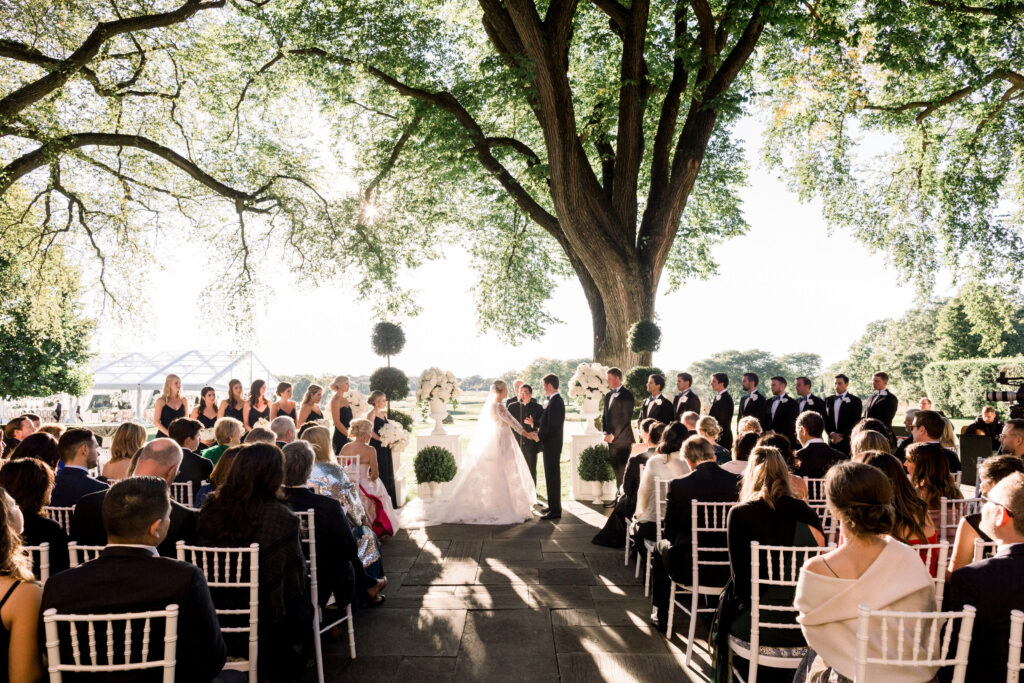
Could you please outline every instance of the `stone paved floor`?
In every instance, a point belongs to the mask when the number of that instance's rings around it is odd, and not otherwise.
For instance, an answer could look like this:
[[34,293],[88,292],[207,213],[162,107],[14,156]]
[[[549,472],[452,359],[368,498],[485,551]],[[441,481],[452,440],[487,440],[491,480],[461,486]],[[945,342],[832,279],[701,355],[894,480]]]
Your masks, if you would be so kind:
[[671,643],[649,625],[650,603],[643,595],[643,586],[623,564],[623,553],[589,543],[605,516],[599,509],[569,501],[559,524],[537,520],[516,526],[443,525],[402,531],[383,545],[388,582],[387,601],[381,608],[360,610],[355,617],[357,660],[350,660],[345,640],[325,641],[326,678],[330,681],[452,681],[629,681],[708,680],[707,653],[698,645],[689,673],[683,670],[683,641],[677,633]]

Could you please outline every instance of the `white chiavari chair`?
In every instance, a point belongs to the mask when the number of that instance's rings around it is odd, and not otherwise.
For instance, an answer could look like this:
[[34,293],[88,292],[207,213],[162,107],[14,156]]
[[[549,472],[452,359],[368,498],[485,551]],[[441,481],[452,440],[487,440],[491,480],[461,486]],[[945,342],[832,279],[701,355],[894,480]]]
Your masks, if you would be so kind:
[[[855,655],[855,683],[865,683],[882,680],[897,667],[953,667],[952,683],[964,683],[975,614],[975,607],[965,606],[961,612],[908,612],[873,610],[861,605],[858,611],[857,644]],[[952,635],[956,621],[960,621],[958,639],[954,653],[950,656]],[[868,651],[873,639],[876,644],[877,655],[872,657]]]
[[939,540],[954,541],[955,533],[961,518],[973,514],[980,513],[983,502],[981,498],[953,499],[942,497],[940,501],[940,519]]
[[825,479],[821,478],[803,477],[804,481],[807,486],[808,494],[808,499],[810,503],[825,503]]
[[75,542],[68,542],[69,566],[72,568],[77,567],[86,562],[96,559],[106,547],[105,545],[80,545]]
[[194,494],[191,480],[183,482],[173,482],[171,486],[171,498],[180,504],[190,508],[194,508],[193,499]]
[[948,560],[950,544],[944,540],[934,544],[923,544],[910,546],[915,550],[919,552],[925,565],[931,574],[934,567],[933,581],[935,598],[938,605],[942,604],[944,589],[948,567]]
[[339,467],[344,470],[352,482],[358,486],[360,484],[362,473],[360,465],[360,456],[347,456],[337,455],[337,459]]
[[22,545],[22,550],[28,554],[32,562],[34,575],[41,584],[45,584],[49,576],[49,543],[45,542],[37,546]]
[[1024,635],[1024,612],[1017,610],[1012,610],[1010,614],[1010,628],[1007,670],[1007,675],[1006,679],[1007,683],[1018,683],[1021,669],[1021,661],[1022,635]]
[[977,562],[983,559],[994,556],[998,549],[999,543],[998,541],[985,541],[978,537],[974,542],[974,546],[972,562]]
[[45,506],[43,509],[45,515],[50,519],[59,523],[66,533],[70,535],[71,531],[71,520],[74,510],[74,506],[65,507],[55,506]]
[[[625,552],[625,566],[629,566],[630,549],[631,533],[637,523],[634,513],[634,517],[627,521],[626,529]],[[639,577],[640,565],[640,554],[638,548],[636,563],[635,578]],[[646,464],[640,464],[639,469],[638,481],[642,479]]]
[[667,492],[671,479],[663,480],[659,477],[654,477],[655,513],[656,537],[654,541],[644,539],[644,546],[647,553],[645,572],[645,597],[649,597],[652,578],[653,555],[658,542],[662,541],[662,529],[665,513]]

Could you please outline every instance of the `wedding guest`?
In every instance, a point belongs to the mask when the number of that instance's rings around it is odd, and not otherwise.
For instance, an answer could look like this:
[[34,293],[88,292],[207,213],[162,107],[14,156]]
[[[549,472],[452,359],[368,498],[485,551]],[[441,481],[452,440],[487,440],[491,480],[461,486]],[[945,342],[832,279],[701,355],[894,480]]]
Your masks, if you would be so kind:
[[45,463],[53,469],[57,467],[59,459],[58,438],[46,432],[38,432],[25,438],[18,447],[7,455],[10,460],[25,458],[33,458]]
[[[332,443],[334,453],[338,454],[349,440],[349,427],[353,417],[352,409],[346,393],[350,391],[350,382],[347,376],[337,376],[329,387],[334,393],[330,402],[330,413],[334,428]],[[377,411],[371,394],[370,404],[374,407],[373,413],[376,417],[372,418],[375,431],[379,428],[376,423],[377,417],[381,417],[386,424],[387,418],[386,406],[383,412]]]
[[84,428],[69,429],[58,442],[59,455],[64,466],[56,476],[55,483],[51,498],[51,505],[63,507],[74,506],[84,495],[109,488],[107,484],[91,476],[88,471],[96,466],[98,461],[98,444],[92,432]]
[[726,373],[714,373],[710,379],[710,386],[715,394],[708,414],[716,419],[721,429],[720,441],[723,448],[732,449],[733,439],[731,428],[734,409],[733,399],[727,391],[729,379]]
[[[803,546],[824,546],[824,538],[818,516],[807,503],[795,497],[790,487],[791,476],[782,455],[776,448],[759,446],[754,449],[742,481],[739,504],[729,512],[727,530],[731,579],[722,595],[718,618],[718,660],[714,663],[717,670],[728,671],[729,635],[749,644],[751,620],[750,606],[751,586],[751,541],[757,541],[764,545]],[[805,645],[802,633],[792,630],[761,630],[761,645],[769,647],[801,647]],[[791,604],[793,591],[783,588],[773,595],[773,604]]]
[[911,431],[914,444],[934,443],[941,448],[947,460],[947,464],[951,473],[961,471],[961,463],[956,452],[941,444],[947,421],[935,411],[921,411],[915,413]]
[[802,448],[794,455],[800,463],[796,473],[801,476],[816,478],[822,478],[832,465],[845,459],[844,454],[830,447],[823,439],[825,423],[820,414],[814,411],[805,411],[799,415],[796,424],[797,437]]
[[29,558],[22,550],[20,519],[21,515],[10,496],[4,494],[0,509],[0,622],[0,642],[7,640],[6,646],[0,647],[0,666],[4,679],[14,682],[42,681],[44,671],[41,660],[40,625],[41,587],[35,582]]
[[861,399],[848,392],[849,378],[842,373],[834,377],[835,394],[825,400],[827,417],[826,425],[829,436],[830,445],[848,457],[850,453],[850,437],[853,428],[861,418],[863,412]]
[[[622,385],[622,371],[614,366],[607,371],[606,378],[610,391],[604,396],[602,417],[603,439],[609,449],[609,459],[616,477],[616,488],[622,487],[624,471],[635,439],[631,423],[635,400],[631,391]],[[613,507],[615,502],[605,503],[605,507]]]
[[675,421],[682,421],[682,417],[686,412],[691,411],[699,415],[701,407],[701,402],[699,397],[696,393],[692,391],[692,377],[689,373],[683,372],[676,375],[676,383],[677,393],[673,401],[673,413]]
[[292,400],[293,390],[292,384],[287,382],[280,382],[277,387],[275,393],[278,398],[271,406],[270,413],[271,422],[279,416],[286,416],[292,419],[293,423],[297,420],[297,404]]
[[773,431],[784,435],[792,442],[796,442],[795,423],[798,416],[798,403],[786,393],[787,387],[787,380],[780,376],[770,378],[770,389],[772,397],[768,403],[766,415],[767,423],[766,427],[769,431]]
[[[995,484],[986,496],[982,511],[981,529],[1000,544],[995,556],[960,568],[950,575],[943,610],[958,611],[970,604],[976,610],[965,681],[1007,681],[1007,668],[1011,610],[1024,610],[1024,474],[1013,472]],[[951,642],[956,642],[958,634],[953,632]]]
[[42,423],[41,417],[39,415],[32,413],[27,413],[23,416],[31,420],[33,424],[33,433],[39,429]]
[[[981,512],[962,517],[958,525],[953,546],[950,552],[949,571],[954,571],[972,563],[974,554],[974,542],[977,538],[987,542],[993,541],[981,527]],[[1024,473],[1024,460],[1011,454],[987,458],[978,464],[977,473],[977,495],[985,497],[999,481],[1016,472]],[[4,470],[0,469],[0,475]]]
[[[630,459],[639,454],[652,455],[660,440],[660,436],[663,432],[666,425],[662,423],[654,418],[642,418],[638,423],[638,427],[640,440],[632,445],[630,451]],[[657,426],[659,437],[653,440],[652,431]]]
[[296,423],[300,426],[312,421],[317,422],[324,418],[319,406],[323,396],[323,388],[316,384],[310,384],[305,391],[299,410],[299,418]]
[[[856,671],[854,654],[866,644],[858,639],[858,610],[862,605],[876,610],[919,612],[935,610],[933,581],[916,552],[888,535],[895,522],[890,482],[878,468],[855,462],[842,462],[831,468],[826,476],[825,488],[827,504],[839,523],[845,542],[837,548],[808,559],[801,569],[793,604],[799,612],[797,619],[808,646],[816,654],[806,671],[811,680],[830,680],[833,673],[852,681]],[[868,680],[882,680],[903,683],[932,680],[937,672],[936,666],[898,667],[868,665]],[[884,657],[890,644],[877,630],[868,633],[867,657]],[[908,623],[899,637],[914,638],[913,626]]]
[[[518,399],[506,404],[510,413],[517,421],[527,434],[535,432],[543,411],[542,406],[533,398],[532,387],[525,383],[521,382],[518,391]],[[535,483],[536,483],[537,459],[540,447],[538,442],[512,431],[518,444]]]
[[266,386],[266,382],[260,378],[252,382],[248,397],[243,407],[243,423],[250,432],[260,420],[269,421],[270,409],[270,402],[265,398]]
[[876,372],[872,378],[872,387],[874,391],[867,401],[865,407],[864,417],[877,419],[887,428],[883,433],[888,435],[891,431],[892,422],[898,409],[899,400],[896,395],[887,388],[889,380],[888,374],[884,372]]
[[128,469],[132,458],[135,454],[146,442],[148,435],[145,427],[141,424],[134,422],[124,422],[116,429],[112,438],[110,450],[110,460],[102,467],[101,476],[109,481],[115,481],[125,478],[128,474]]
[[[180,681],[210,681],[220,672],[226,660],[226,648],[204,573],[192,564],[158,556],[155,549],[165,544],[171,506],[166,481],[156,476],[128,477],[114,486],[102,501],[103,536],[109,543],[97,558],[49,578],[43,591],[42,610],[55,609],[60,613],[81,614],[123,613],[162,610],[172,603],[178,606],[178,621],[175,678]],[[163,642],[163,623],[154,619],[147,634],[151,646]],[[62,639],[62,660],[73,661],[67,639]],[[115,680],[112,675],[95,674],[97,679]]]
[[[892,488],[892,504],[895,514],[895,519],[890,535],[903,543],[910,545],[933,544],[938,542],[938,530],[928,513],[927,506],[918,494],[906,476],[902,464],[893,456],[880,452],[867,453],[864,463],[876,467],[888,478]],[[938,553],[925,553],[922,557],[928,564],[929,573],[933,576],[937,576],[938,564]]]
[[672,422],[674,417],[671,403],[662,394],[666,380],[661,374],[653,374],[648,377],[646,388],[650,395],[641,403],[640,418],[646,418],[651,417],[665,424]]
[[194,500],[196,509],[201,508],[210,493],[223,485],[238,453],[240,453],[243,447],[240,443],[229,447],[222,452],[208,479],[208,483],[200,488],[197,493]]
[[158,436],[168,437],[170,425],[175,419],[186,416],[186,403],[181,391],[181,381],[177,375],[171,374],[166,377],[161,395],[157,400],[154,407],[154,424],[158,431]]
[[902,462],[905,460],[905,451],[914,440],[912,434],[913,430],[914,418],[919,411],[917,408],[910,408],[905,413],[904,425],[908,436],[899,439],[898,443],[893,455]]
[[896,447],[896,441],[892,431],[891,425],[886,425],[876,418],[868,417],[862,419],[856,424],[851,432],[851,449],[854,438],[862,431],[874,431],[884,435],[889,442],[889,453]]
[[199,435],[203,425],[200,421],[189,418],[179,418],[172,423],[169,430],[170,436],[182,449],[182,457],[175,482],[190,482],[194,501],[194,497],[210,477],[214,468],[213,462],[195,452],[199,445]]
[[57,522],[48,518],[42,509],[49,504],[54,482],[54,474],[51,468],[42,461],[31,458],[23,458],[7,462],[0,470],[0,487],[7,491],[16,502],[24,519],[24,530],[22,536],[24,544],[36,546],[45,543],[49,543],[49,572],[53,574],[67,569],[69,565],[67,545],[68,538],[62,526]]
[[314,521],[316,536],[318,595],[321,607],[326,607],[332,594],[336,597],[336,603],[340,609],[352,603],[357,589],[365,598],[368,606],[377,606],[385,601],[381,593],[387,583],[387,579],[377,579],[367,576],[360,558],[355,538],[346,520],[345,512],[339,502],[330,497],[314,493],[306,485],[314,464],[314,452],[310,443],[303,441],[289,443],[284,449],[284,493],[287,504],[296,512],[314,511]]
[[5,452],[10,453],[26,438],[35,432],[35,427],[31,420],[26,416],[22,415],[11,420],[4,426],[4,434]]
[[698,419],[697,428],[698,435],[707,440],[713,445],[716,461],[721,465],[731,460],[728,450],[723,446],[718,443],[720,436],[720,426],[718,422],[714,417],[708,415]]
[[222,401],[218,410],[218,419],[225,418],[230,418],[236,420],[244,426],[245,402],[243,398],[243,386],[241,381],[237,379],[231,379],[228,384],[228,395],[226,399]]
[[812,384],[809,378],[802,376],[796,378],[795,383],[797,397],[798,411],[798,415],[806,411],[811,411],[816,412],[821,416],[823,420],[827,421],[827,413],[824,401],[822,398],[815,396],[812,392]]
[[[198,420],[202,425],[204,429],[214,429],[218,416],[218,408],[215,388],[208,386],[204,386],[201,391],[199,404],[191,411],[191,419]],[[201,442],[200,451],[210,447],[216,443],[214,439],[209,439]]]
[[674,480],[690,472],[690,467],[679,455],[686,433],[685,427],[678,423],[673,423],[664,430],[662,438],[653,455],[649,456],[638,486],[635,519],[636,524],[631,537],[632,544],[642,556],[646,557],[644,540],[657,541],[656,526],[659,522],[656,513],[655,498],[657,494],[654,489],[656,477],[664,481]]
[[680,422],[687,430],[687,438],[697,434],[697,425],[701,416],[693,411],[685,411],[681,417]]
[[[915,443],[907,449],[905,465],[914,487],[927,506],[934,525],[941,530],[941,522],[940,498],[944,497],[948,499],[962,499],[963,495],[957,486],[949,469],[947,458],[941,445],[934,443]],[[951,532],[947,532],[949,536],[938,540],[955,541]]]
[[738,419],[749,416],[756,418],[761,425],[762,432],[768,429],[769,418],[767,401],[763,393],[758,389],[759,377],[756,373],[748,372],[741,376],[741,387],[745,393],[740,399],[738,414]]
[[739,437],[735,444],[733,449],[732,460],[722,465],[723,469],[728,472],[739,475],[743,473],[748,465],[749,456],[756,444],[759,438],[759,434],[755,432],[748,432]]
[[371,423],[365,419],[352,420],[350,427],[352,440],[342,448],[341,455],[348,456],[360,456],[360,467],[358,484],[365,497],[371,503],[368,513],[373,521],[372,529],[378,537],[392,535],[398,531],[398,517],[393,507],[391,494],[386,488],[378,469],[377,451],[369,445],[373,430]]
[[962,433],[967,434],[988,436],[992,441],[992,451],[997,450],[1000,446],[999,436],[1002,431],[1004,426],[1003,422],[998,419],[996,411],[992,406],[985,406],[982,410],[980,416],[973,422],[966,427]]
[[310,634],[310,607],[304,558],[300,544],[298,517],[278,499],[284,475],[282,451],[272,443],[245,444],[233,464],[223,485],[212,493],[199,514],[198,530],[199,544],[225,547],[246,547],[253,543],[259,543],[259,651],[258,678],[265,680],[295,680],[305,668],[304,646]]
[[942,446],[952,451],[957,454],[958,444],[954,427],[951,420],[943,415],[943,433],[939,440]]
[[244,433],[244,429],[241,421],[230,417],[223,417],[218,419],[215,425],[215,437],[216,445],[209,448],[203,451],[202,457],[206,458],[212,462],[215,466],[222,455],[229,447],[240,443]]
[[1000,434],[1000,441],[1002,445],[1000,450],[1001,454],[1006,454],[1018,457],[1024,457],[1024,419],[1009,419]]
[[296,436],[296,429],[295,424],[292,418],[286,415],[281,415],[270,422],[270,429],[275,435],[277,445],[281,448],[295,440]]
[[759,436],[762,434],[762,429],[760,421],[756,417],[748,416],[741,419],[738,424],[737,433],[737,438],[749,433],[753,433]]
[[871,430],[862,430],[852,435],[851,442],[851,456],[854,461],[863,462],[864,453],[873,452],[891,453],[889,439],[883,434],[877,431]]
[[37,432],[38,433],[47,434],[54,437],[55,441],[59,439],[67,429],[66,425],[50,423],[41,426]]
[[386,400],[385,394],[380,391],[375,391],[370,394],[368,401],[372,409],[365,419],[371,422],[372,428],[370,436],[370,443],[376,451],[379,476],[390,499],[393,507],[398,505],[395,486],[395,478],[391,448],[382,444],[380,437],[380,431],[388,422]]
[[641,441],[633,446],[634,453],[630,456],[625,469],[622,486],[614,507],[604,526],[592,540],[593,544],[622,549],[627,539],[628,527],[636,511],[638,490],[640,483],[640,470],[654,453],[658,443],[660,442],[666,426],[652,418],[646,418],[640,421]]
[[790,472],[790,488],[794,496],[805,501],[809,499],[807,485],[802,476],[797,474],[801,466],[788,439],[783,435],[775,433],[767,433],[760,436],[755,447],[769,447],[778,450]]
[[[314,478],[322,473],[326,473],[335,478],[339,478],[342,470],[338,465],[334,457],[329,430],[325,427],[317,425],[310,425],[303,428],[300,438],[310,443],[314,447],[315,461],[313,471]],[[322,494],[335,496],[334,494],[321,491]]]
[[926,397],[922,397],[919,401],[919,410],[924,411],[932,411],[932,401]]
[[276,435],[270,429],[262,427],[253,427],[243,438],[243,442],[247,444],[261,442],[275,444],[276,442]]

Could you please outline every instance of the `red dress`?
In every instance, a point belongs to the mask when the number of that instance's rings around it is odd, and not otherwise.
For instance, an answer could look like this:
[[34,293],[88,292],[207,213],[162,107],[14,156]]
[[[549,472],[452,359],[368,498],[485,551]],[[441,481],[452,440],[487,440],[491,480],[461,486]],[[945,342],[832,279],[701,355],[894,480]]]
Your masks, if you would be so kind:
[[[937,549],[919,551],[923,562],[929,565],[929,571],[933,579],[937,574],[939,553]],[[932,536],[927,539],[927,544],[934,544],[938,543],[938,530]],[[907,542],[908,545],[922,545],[921,541],[915,539]],[[930,563],[929,560],[929,553],[930,555]]]

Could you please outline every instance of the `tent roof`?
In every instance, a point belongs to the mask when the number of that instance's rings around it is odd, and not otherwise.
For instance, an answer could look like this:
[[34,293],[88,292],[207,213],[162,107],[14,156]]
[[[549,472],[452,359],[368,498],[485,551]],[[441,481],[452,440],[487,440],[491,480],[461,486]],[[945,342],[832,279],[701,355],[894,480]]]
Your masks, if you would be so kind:
[[271,390],[276,384],[276,378],[265,364],[252,352],[206,351],[190,350],[183,352],[136,352],[116,354],[99,354],[93,362],[92,369],[94,380],[93,391],[136,389],[161,391],[167,374],[175,374],[180,377],[183,391],[197,391],[206,386],[212,386],[220,392],[225,392],[230,379],[238,377],[246,387],[254,380],[260,378],[266,380]]

